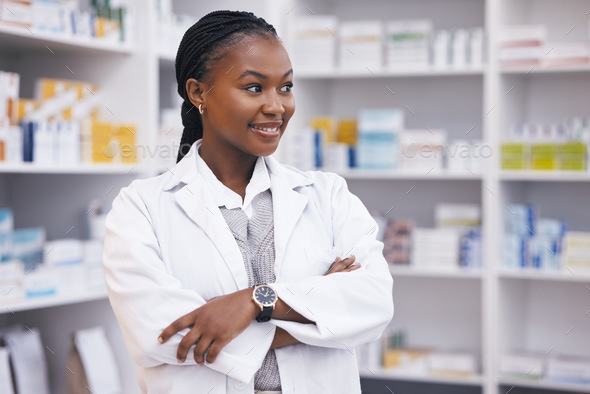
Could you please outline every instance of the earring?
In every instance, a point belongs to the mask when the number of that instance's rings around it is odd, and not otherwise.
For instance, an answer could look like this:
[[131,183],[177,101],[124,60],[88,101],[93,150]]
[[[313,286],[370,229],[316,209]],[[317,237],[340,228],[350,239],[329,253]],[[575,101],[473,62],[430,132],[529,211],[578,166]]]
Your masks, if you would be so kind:
[[201,115],[205,114],[204,113],[204,110],[202,108],[202,104],[199,104],[199,105],[198,109]]

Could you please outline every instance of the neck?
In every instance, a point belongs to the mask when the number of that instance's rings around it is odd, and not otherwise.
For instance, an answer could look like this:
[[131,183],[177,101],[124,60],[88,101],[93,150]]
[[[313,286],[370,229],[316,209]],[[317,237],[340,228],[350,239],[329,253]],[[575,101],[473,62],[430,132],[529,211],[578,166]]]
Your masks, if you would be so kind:
[[246,188],[252,176],[258,156],[248,155],[243,152],[235,150],[220,152],[215,150],[213,146],[209,149],[209,144],[207,144],[207,140],[203,138],[199,154],[204,161],[219,181],[232,190],[240,195],[244,200]]

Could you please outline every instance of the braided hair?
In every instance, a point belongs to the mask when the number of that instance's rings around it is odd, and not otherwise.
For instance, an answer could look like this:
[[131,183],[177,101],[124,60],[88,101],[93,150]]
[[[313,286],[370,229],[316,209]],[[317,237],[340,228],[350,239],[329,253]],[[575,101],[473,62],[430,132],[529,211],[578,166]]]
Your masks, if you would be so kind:
[[177,159],[177,163],[187,154],[192,144],[203,136],[203,127],[201,115],[189,99],[186,89],[186,81],[191,78],[201,81],[206,78],[215,62],[223,58],[225,54],[224,49],[236,44],[246,35],[258,35],[271,38],[278,38],[275,28],[264,20],[249,12],[235,11],[225,11],[213,11],[203,17],[185,32],[178,49],[175,64],[178,94],[183,98],[181,113],[184,128]]

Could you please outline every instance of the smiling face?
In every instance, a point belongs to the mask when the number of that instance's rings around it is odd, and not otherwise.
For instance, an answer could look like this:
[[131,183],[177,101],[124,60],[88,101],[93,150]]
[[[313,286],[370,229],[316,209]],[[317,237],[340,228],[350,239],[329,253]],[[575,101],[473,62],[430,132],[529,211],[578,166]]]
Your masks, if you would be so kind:
[[251,156],[268,156],[276,150],[280,139],[295,109],[295,102],[291,91],[292,85],[292,67],[288,54],[279,40],[258,35],[246,36],[233,46],[223,49],[223,57],[212,64],[212,69],[203,82],[199,82],[200,100],[193,101],[196,107],[201,103],[203,110],[203,151],[232,156],[245,154]]

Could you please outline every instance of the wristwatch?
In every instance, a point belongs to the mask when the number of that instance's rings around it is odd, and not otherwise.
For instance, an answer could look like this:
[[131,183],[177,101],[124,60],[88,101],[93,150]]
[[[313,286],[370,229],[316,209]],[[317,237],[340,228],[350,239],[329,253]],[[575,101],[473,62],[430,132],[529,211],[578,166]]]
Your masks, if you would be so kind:
[[256,318],[256,322],[268,322],[270,319],[276,303],[278,301],[278,297],[276,293],[273,288],[267,285],[259,285],[254,288],[252,296],[253,301],[259,306],[261,310],[260,314]]

